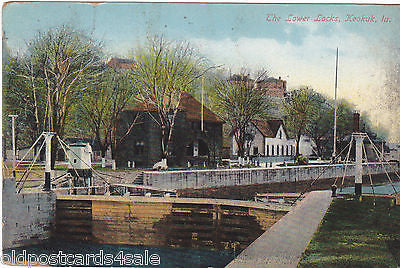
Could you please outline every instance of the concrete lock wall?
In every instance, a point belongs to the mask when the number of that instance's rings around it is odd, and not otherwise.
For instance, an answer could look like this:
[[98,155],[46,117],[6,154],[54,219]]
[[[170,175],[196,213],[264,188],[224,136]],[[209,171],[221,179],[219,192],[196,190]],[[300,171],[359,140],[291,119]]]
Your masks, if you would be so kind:
[[[265,168],[229,169],[199,170],[176,171],[144,172],[144,184],[163,189],[170,189],[203,188],[221,186],[248,185],[275,182],[292,182],[308,180],[313,180],[320,175],[320,179],[332,178],[342,176],[345,172],[347,176],[354,176],[354,164],[339,164],[335,165],[316,165],[289,167]],[[363,165],[363,174],[381,174],[386,172],[393,172],[393,170],[399,170],[399,164],[395,163],[385,164],[372,163]]]
[[2,220],[3,225],[2,230],[2,240],[4,249],[35,244],[50,238],[51,230],[54,221],[56,196],[53,192],[45,193],[46,192],[32,193],[16,194],[15,180],[10,178],[5,178],[3,181],[3,193],[2,198],[3,204],[2,211],[3,215]]

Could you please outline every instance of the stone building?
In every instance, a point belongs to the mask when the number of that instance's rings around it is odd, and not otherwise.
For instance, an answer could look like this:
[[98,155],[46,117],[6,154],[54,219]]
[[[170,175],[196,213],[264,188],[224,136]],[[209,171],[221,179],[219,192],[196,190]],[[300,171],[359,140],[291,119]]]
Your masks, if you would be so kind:
[[[281,76],[277,79],[273,77],[268,77],[268,78],[261,80],[257,81],[255,87],[265,96],[275,98],[283,98],[287,95],[287,91],[286,84],[287,86],[287,81],[281,79]],[[235,83],[246,83],[250,86],[253,86],[255,82],[254,79],[250,79],[250,75],[241,75],[235,74],[230,77],[230,81],[234,82]]]
[[[188,161],[193,165],[203,165],[205,161],[207,165],[214,165],[216,160],[220,155],[222,147],[222,127],[224,122],[214,113],[204,106],[204,131],[201,131],[201,103],[189,94],[185,92],[182,97],[175,123],[170,148],[171,155],[168,158],[168,166],[172,167],[177,166],[187,166]],[[122,142],[118,149],[116,160],[119,167],[127,166],[127,161],[134,161],[136,167],[152,167],[154,163],[160,161],[162,156],[161,141],[161,131],[160,126],[156,123],[152,117],[158,116],[155,110],[150,110],[141,105],[137,105],[124,111],[121,117],[121,122],[132,122],[137,114],[138,116],[137,123],[130,133]],[[120,132],[125,133],[128,124],[121,124]]]
[[270,77],[266,79],[258,82],[257,84],[257,88],[259,88],[263,93],[266,96],[277,98],[283,98],[286,96],[287,92],[286,86],[287,82],[279,77],[278,79],[271,77]]

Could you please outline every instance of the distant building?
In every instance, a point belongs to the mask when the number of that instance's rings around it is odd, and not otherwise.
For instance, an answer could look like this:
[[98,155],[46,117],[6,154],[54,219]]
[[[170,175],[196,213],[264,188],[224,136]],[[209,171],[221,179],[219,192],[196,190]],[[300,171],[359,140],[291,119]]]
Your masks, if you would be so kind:
[[257,88],[259,88],[263,93],[266,96],[274,97],[279,98],[283,98],[287,95],[286,86],[287,82],[279,77],[278,79],[271,77],[270,78],[260,81],[257,84]]
[[[279,77],[278,79],[271,77],[258,81],[257,82],[255,86],[265,96],[277,98],[283,98],[287,95],[287,90],[286,86],[287,82]],[[253,86],[255,82],[253,78],[252,80],[249,75],[239,75],[235,74],[230,77],[230,81],[237,83],[247,83],[250,85],[248,86]]]
[[[282,120],[268,120],[264,121],[256,120],[252,120],[248,129],[248,133],[253,139],[245,145],[249,155],[255,157],[259,157],[261,162],[280,162],[292,159],[294,158],[296,151],[296,144],[295,140],[290,138],[287,133]],[[237,144],[233,136],[232,143],[232,154],[237,156],[238,152]]]
[[387,142],[388,152],[386,152],[384,156],[385,160],[390,161],[400,161],[400,144],[388,143]]
[[135,63],[134,61],[129,59],[125,59],[113,57],[112,57],[108,59],[106,63],[109,67],[111,67],[115,69],[131,69],[135,68]]
[[270,103],[271,109],[267,110],[269,115],[274,118],[284,118],[285,114],[283,110],[283,105],[284,99],[287,95],[287,82],[279,77],[278,79],[271,77],[258,81],[254,86],[255,80],[250,78],[250,75],[241,75],[235,74],[230,77],[230,81],[234,83],[247,83],[249,87],[255,86],[265,98],[266,102]]
[[[188,161],[193,165],[205,162],[212,165],[215,159],[220,156],[222,145],[222,127],[224,122],[214,113],[204,106],[204,131],[201,131],[201,103],[189,94],[184,92],[181,100],[173,131],[170,149],[171,154],[168,160],[168,166],[186,166]],[[122,167],[127,165],[127,161],[135,161],[135,166],[142,167],[150,167],[155,163],[161,160],[162,155],[161,144],[161,131],[160,127],[154,120],[158,115],[155,109],[148,109],[144,105],[138,104],[125,110],[120,118],[121,122],[119,129],[121,136],[126,130],[125,126],[122,122],[132,122],[136,115],[140,115],[137,126],[135,126],[126,138],[122,142],[118,149],[116,160],[118,166]]]

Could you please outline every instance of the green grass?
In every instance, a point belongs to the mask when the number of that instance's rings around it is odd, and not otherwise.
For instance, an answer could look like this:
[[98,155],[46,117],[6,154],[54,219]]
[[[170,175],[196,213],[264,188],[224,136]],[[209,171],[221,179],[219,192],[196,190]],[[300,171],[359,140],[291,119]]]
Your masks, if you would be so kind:
[[373,197],[364,197],[361,202],[350,196],[343,196],[334,200],[323,220],[319,229],[314,235],[299,264],[299,267],[396,267],[400,266],[400,206],[395,206],[392,198],[377,198],[375,207],[373,203]]

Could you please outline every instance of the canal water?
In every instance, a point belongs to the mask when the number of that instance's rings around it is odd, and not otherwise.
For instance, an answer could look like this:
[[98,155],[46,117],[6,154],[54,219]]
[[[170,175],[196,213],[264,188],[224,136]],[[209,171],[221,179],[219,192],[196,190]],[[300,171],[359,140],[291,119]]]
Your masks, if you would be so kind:
[[19,263],[30,260],[31,264],[46,264],[52,266],[76,266],[80,267],[89,266],[96,266],[100,267],[104,266],[125,267],[149,267],[184,268],[188,267],[192,268],[203,267],[224,267],[235,257],[233,251],[221,250],[193,249],[173,248],[160,248],[141,246],[119,245],[100,244],[76,242],[56,241],[48,242],[43,244],[4,250],[3,253],[3,260],[10,265],[14,261]]
[[[395,192],[400,192],[400,182],[396,182],[392,184],[377,185],[372,188],[371,186],[366,186],[366,185],[362,187],[362,193],[367,194],[372,194],[374,193],[380,195],[391,195],[397,193]],[[355,191],[354,187],[345,187],[345,188],[337,190],[338,193],[354,193]]]

